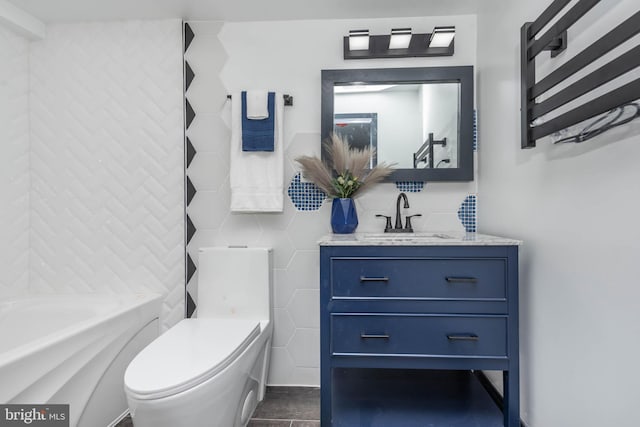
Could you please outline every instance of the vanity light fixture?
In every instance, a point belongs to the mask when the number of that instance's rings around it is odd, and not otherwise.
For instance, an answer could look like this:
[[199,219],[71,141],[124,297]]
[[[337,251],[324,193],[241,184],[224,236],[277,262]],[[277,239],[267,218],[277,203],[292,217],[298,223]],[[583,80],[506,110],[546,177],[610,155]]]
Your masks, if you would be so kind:
[[402,58],[411,57],[452,56],[454,52],[454,45],[455,27],[451,26],[436,27],[432,33],[413,34],[411,28],[395,28],[391,30],[391,34],[381,35],[370,35],[368,30],[351,30],[348,35],[343,38],[344,59]]
[[452,43],[454,39],[455,35],[455,27],[449,26],[451,27],[435,27],[429,41],[429,47],[436,48],[444,48],[449,47]]
[[349,43],[349,50],[354,51],[365,51],[369,50],[370,45],[369,40],[369,30],[351,30],[348,37]]
[[398,28],[391,30],[391,35],[389,43],[389,49],[408,49],[409,47],[412,36],[411,33],[411,28]]

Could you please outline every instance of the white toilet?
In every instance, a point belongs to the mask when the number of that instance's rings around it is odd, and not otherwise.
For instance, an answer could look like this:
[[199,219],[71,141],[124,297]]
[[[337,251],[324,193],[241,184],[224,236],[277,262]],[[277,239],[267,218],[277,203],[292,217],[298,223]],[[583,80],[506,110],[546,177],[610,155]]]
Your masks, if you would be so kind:
[[233,427],[246,426],[258,402],[262,400],[266,385],[273,328],[271,311],[272,289],[271,248],[202,248],[199,253],[197,318],[183,320],[155,340],[135,357],[126,370],[124,381],[128,404],[135,427]]

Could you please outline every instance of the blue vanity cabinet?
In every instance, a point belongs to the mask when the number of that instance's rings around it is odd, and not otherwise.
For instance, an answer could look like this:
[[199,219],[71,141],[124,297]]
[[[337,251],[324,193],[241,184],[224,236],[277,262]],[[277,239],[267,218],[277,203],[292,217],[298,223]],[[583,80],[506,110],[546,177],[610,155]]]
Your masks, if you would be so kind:
[[[324,244],[320,245],[321,361],[321,423],[322,427],[409,426],[519,426],[518,288],[518,245],[405,246]],[[504,410],[501,414],[471,370],[499,370],[503,372],[504,390]],[[489,413],[482,405],[489,401]]]

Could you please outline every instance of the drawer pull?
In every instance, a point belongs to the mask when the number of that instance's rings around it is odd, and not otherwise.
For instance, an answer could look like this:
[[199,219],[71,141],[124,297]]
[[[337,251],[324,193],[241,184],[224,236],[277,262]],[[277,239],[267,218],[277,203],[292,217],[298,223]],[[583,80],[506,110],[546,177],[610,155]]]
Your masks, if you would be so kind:
[[366,334],[362,333],[361,335],[361,339],[383,339],[387,340],[391,337],[387,334]]
[[446,277],[446,281],[449,283],[477,283],[477,278],[473,277]]
[[447,335],[447,338],[452,341],[479,341],[479,337],[478,336],[474,334],[462,335],[457,335],[449,334],[451,335]]
[[361,276],[360,278],[360,282],[388,282],[390,278],[386,277],[369,277]]

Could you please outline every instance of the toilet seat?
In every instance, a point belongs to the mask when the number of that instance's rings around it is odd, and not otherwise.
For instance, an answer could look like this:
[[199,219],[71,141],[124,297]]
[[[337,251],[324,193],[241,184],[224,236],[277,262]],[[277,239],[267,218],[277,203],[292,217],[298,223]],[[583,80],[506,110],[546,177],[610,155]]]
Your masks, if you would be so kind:
[[131,397],[142,400],[158,399],[182,392],[198,385],[219,373],[238,357],[260,333],[260,324],[259,320],[235,319],[204,319],[184,319],[166,332],[139,353],[130,364],[125,373],[125,388]]

